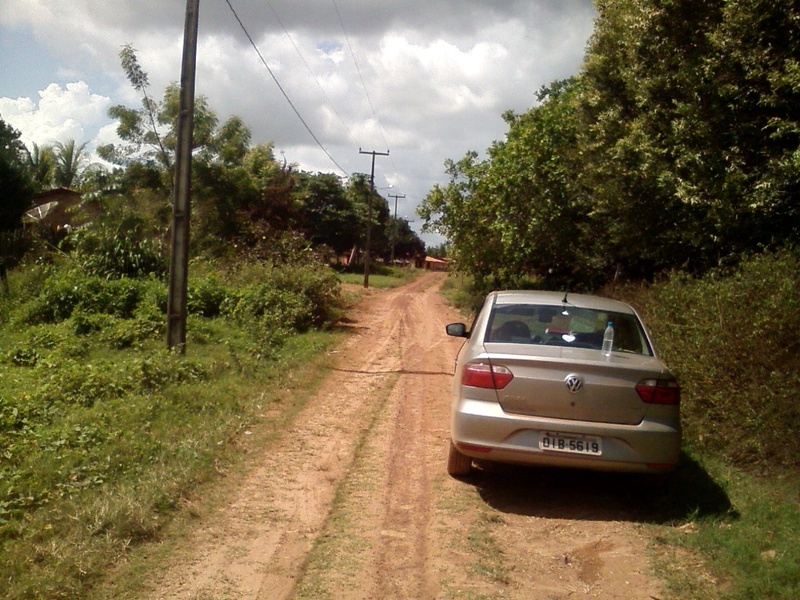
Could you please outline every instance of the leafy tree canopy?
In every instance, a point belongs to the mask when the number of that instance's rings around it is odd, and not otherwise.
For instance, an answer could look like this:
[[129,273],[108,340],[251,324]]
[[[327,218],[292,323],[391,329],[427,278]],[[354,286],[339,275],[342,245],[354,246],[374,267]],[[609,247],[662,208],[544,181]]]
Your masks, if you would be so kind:
[[23,214],[30,208],[34,189],[32,179],[26,165],[28,161],[27,151],[19,139],[20,135],[18,131],[13,128],[0,118],[0,233],[12,231],[20,227]]
[[532,279],[537,285],[594,287],[617,277],[648,278],[675,268],[697,273],[736,262],[749,254],[800,242],[800,31],[796,0],[606,0],[597,3],[599,14],[580,75],[570,81],[554,83],[541,91],[538,104],[522,115],[506,114],[509,129],[505,140],[493,144],[482,161],[474,151],[458,161],[445,162],[449,184],[434,187],[419,210],[428,229],[444,234],[452,242],[451,255],[460,269],[473,273],[484,287],[516,285]]

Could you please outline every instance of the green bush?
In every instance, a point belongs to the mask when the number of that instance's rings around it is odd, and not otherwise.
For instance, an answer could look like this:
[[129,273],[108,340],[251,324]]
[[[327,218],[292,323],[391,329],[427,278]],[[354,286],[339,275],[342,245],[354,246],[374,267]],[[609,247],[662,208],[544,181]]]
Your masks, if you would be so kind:
[[39,294],[24,304],[20,309],[20,318],[24,323],[32,325],[61,322],[69,318],[77,311],[89,314],[105,314],[129,319],[136,309],[141,298],[141,284],[133,280],[108,280],[95,276],[88,276],[79,270],[62,270],[45,281]]
[[340,298],[340,288],[338,280],[334,272],[327,267],[314,265],[301,268],[295,268],[288,266],[273,269],[271,276],[272,280],[277,288],[290,291],[303,298],[307,306],[307,319],[296,322],[295,326],[302,332],[312,327],[322,327],[332,320],[334,312],[333,310]]
[[252,285],[238,290],[226,299],[221,308],[223,315],[234,320],[241,326],[246,327],[257,333],[256,345],[252,350],[253,354],[264,357],[269,357],[273,350],[281,346],[294,331],[299,331],[301,326],[311,320],[311,313],[303,297],[291,291],[276,289],[271,282],[266,284]]
[[145,235],[143,223],[135,219],[130,219],[113,229],[103,226],[79,230],[71,239],[74,248],[73,256],[87,273],[106,279],[121,278],[135,278],[153,275],[160,277],[167,273],[167,258],[163,243],[156,237]]
[[640,297],[643,311],[662,355],[681,379],[683,390],[682,408],[687,439],[705,450],[720,454],[740,464],[800,464],[800,440],[794,430],[800,419],[800,317],[800,261],[797,254],[787,251],[755,257],[743,263],[736,272],[712,274],[698,280],[676,275],[652,288],[649,293]]
[[43,282],[38,295],[25,302],[20,309],[21,321],[30,325],[59,322],[65,320],[71,316],[72,312],[81,299],[81,293],[78,286],[76,273],[71,271],[65,271],[55,274]]
[[221,307],[228,294],[226,287],[215,275],[209,275],[194,279],[190,279],[188,286],[187,297],[187,309],[189,313],[209,318],[219,316],[221,312]]

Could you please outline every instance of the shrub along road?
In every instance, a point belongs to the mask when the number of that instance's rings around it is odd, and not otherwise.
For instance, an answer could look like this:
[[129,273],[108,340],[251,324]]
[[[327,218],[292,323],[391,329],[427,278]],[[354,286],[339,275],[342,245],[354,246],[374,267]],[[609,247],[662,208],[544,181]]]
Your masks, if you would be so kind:
[[438,292],[444,276],[432,273],[395,290],[369,290],[351,313],[346,325],[353,333],[330,359],[331,373],[283,432],[271,437],[253,429],[242,443],[248,452],[248,468],[241,474],[224,477],[213,511],[198,500],[197,517],[187,531],[164,541],[166,559],[135,594],[140,598],[245,598],[249,599],[320,598],[602,598],[641,599],[665,597],[660,581],[653,575],[642,522],[651,520],[641,498],[631,491],[631,478],[610,475],[503,467],[479,472],[464,482],[448,477],[445,471],[450,388],[454,358],[461,343],[444,334],[444,324],[460,319]]

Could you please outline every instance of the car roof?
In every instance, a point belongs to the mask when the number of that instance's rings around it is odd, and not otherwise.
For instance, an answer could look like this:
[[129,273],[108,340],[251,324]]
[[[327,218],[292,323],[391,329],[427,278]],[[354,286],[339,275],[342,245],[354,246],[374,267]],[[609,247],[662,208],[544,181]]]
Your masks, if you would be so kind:
[[634,313],[633,309],[626,303],[595,295],[568,293],[552,291],[520,290],[504,290],[490,293],[486,299],[493,299],[495,304],[499,305],[506,304],[536,304],[561,306],[566,296],[568,306],[600,310],[609,312]]

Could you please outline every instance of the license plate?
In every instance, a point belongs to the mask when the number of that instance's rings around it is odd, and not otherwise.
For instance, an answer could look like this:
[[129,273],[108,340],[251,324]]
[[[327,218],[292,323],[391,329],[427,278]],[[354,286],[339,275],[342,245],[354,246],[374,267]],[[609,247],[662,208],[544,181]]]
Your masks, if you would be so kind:
[[602,442],[600,437],[575,434],[563,434],[559,433],[543,432],[540,437],[539,442],[539,448],[544,451],[548,451],[563,452],[598,456],[602,454]]

